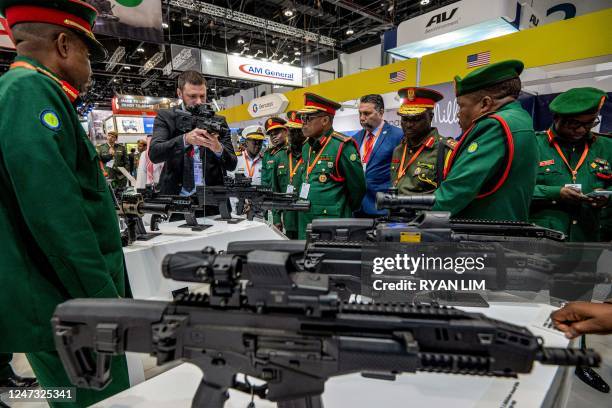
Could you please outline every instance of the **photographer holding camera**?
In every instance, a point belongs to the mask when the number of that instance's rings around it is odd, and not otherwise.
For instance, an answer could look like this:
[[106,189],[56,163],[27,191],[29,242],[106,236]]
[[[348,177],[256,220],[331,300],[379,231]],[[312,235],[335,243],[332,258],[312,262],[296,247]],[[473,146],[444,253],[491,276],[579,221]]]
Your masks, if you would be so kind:
[[[149,155],[150,160],[154,163],[165,163],[158,183],[161,194],[188,196],[194,194],[197,185],[223,185],[223,179],[227,171],[232,171],[236,168],[237,160],[231,141],[229,128],[224,118],[217,116],[205,107],[206,99],[206,79],[197,71],[185,71],[178,78],[177,96],[182,100],[182,106],[170,109],[160,110],[155,120]],[[206,211],[207,215],[219,213],[216,207]]]

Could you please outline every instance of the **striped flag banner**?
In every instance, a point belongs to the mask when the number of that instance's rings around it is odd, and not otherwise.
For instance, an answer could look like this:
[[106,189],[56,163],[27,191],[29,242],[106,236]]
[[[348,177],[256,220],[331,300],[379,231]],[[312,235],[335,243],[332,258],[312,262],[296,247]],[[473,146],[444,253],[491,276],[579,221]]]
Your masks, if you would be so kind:
[[4,48],[15,49],[15,47],[8,33],[8,24],[6,20],[0,17],[0,48]]
[[404,68],[403,70],[392,72],[389,75],[389,82],[390,84],[404,81],[406,80],[406,71]]
[[467,68],[472,68],[489,64],[490,62],[490,51],[486,51],[480,53],[468,55],[467,58]]

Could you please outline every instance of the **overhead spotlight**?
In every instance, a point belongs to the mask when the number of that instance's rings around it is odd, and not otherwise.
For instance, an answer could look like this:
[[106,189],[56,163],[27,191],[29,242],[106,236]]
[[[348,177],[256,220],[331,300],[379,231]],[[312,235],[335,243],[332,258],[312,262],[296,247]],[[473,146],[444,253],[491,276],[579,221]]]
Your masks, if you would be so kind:
[[420,4],[423,6],[428,5],[430,2],[430,0],[421,0]]
[[167,23],[163,22],[162,24],[162,28],[164,29],[168,29],[169,27],[169,25]]
[[286,9],[283,14],[284,14],[285,17],[292,17],[294,14],[293,10],[289,9]]
[[346,32],[346,35],[349,36],[354,34],[354,30],[352,28],[348,28]]
[[216,88],[211,88],[211,91],[215,92],[216,90]]
[[123,69],[126,70],[131,70],[131,67],[129,66],[124,66]]
[[244,44],[245,42],[245,40],[241,38],[238,38],[237,40],[237,44]]
[[306,74],[309,75],[313,72],[312,67],[308,66],[305,69]]
[[296,56],[300,56],[301,54],[301,52],[299,51],[295,51],[294,54]]
[[139,53],[143,53],[145,52],[144,48],[140,47],[135,50]]

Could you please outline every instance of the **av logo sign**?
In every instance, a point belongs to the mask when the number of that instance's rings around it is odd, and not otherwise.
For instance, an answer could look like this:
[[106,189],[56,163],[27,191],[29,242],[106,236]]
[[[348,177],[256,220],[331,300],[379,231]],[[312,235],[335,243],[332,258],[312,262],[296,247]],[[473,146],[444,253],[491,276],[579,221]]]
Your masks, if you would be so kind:
[[447,11],[446,11],[439,14],[433,15],[430,19],[426,27],[427,28],[434,24],[439,24],[447,21],[453,18],[453,17],[456,13],[458,9],[458,7],[452,9],[449,14]]

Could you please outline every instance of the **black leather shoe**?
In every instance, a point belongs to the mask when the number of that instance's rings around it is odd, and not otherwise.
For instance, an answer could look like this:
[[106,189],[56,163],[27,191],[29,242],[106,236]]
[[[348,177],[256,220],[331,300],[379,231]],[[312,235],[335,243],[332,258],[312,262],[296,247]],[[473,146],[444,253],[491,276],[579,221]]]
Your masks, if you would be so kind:
[[16,374],[12,376],[2,380],[0,380],[0,388],[24,388],[37,387],[38,383],[37,379],[33,377],[22,377]]
[[610,393],[610,387],[602,377],[590,367],[576,367],[575,372],[576,376],[582,381],[591,387],[603,393]]

